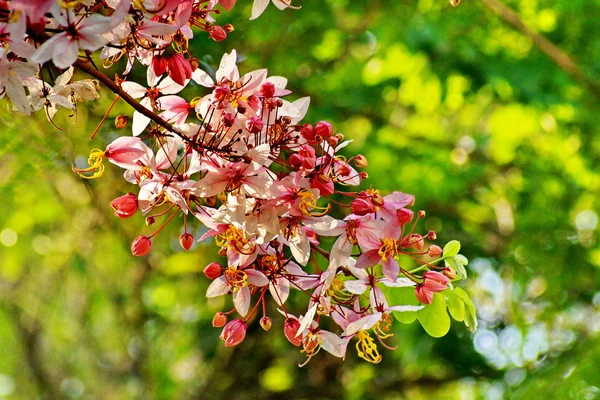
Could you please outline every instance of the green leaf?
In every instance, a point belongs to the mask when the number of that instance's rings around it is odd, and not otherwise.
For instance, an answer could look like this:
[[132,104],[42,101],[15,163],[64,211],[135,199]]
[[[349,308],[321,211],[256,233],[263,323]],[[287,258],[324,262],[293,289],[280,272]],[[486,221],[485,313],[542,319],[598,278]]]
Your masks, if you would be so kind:
[[[388,292],[387,297],[391,305],[420,305],[420,302],[416,298],[414,292],[414,288],[406,287],[400,288],[389,288],[392,289]],[[417,312],[393,312],[395,318],[399,321],[405,324],[409,324],[414,322],[417,318]]]
[[449,242],[444,246],[443,251],[443,257],[446,258],[452,257],[458,254],[460,250],[461,246],[459,241],[454,240]]
[[458,295],[463,301],[465,305],[465,312],[466,310],[464,321],[466,326],[474,333],[477,328],[478,322],[477,320],[475,307],[468,295],[464,290],[460,288],[456,288],[454,291],[456,295]]
[[459,255],[452,257],[444,259],[446,267],[451,267],[455,270],[457,275],[456,280],[462,279],[466,279],[467,277],[467,273],[463,263],[462,260],[463,258],[467,259],[463,256]]
[[446,307],[445,295],[439,293],[435,293],[431,304],[427,305],[417,313],[419,321],[427,333],[431,336],[437,338],[441,337],[447,334],[450,328],[450,319]]
[[451,316],[457,321],[463,321],[465,317],[465,304],[462,298],[457,294],[456,294],[455,290],[447,290],[443,292],[446,296],[447,302],[447,306]]
[[468,260],[464,255],[458,254],[454,257],[456,257],[458,261],[462,263],[464,265],[468,265]]

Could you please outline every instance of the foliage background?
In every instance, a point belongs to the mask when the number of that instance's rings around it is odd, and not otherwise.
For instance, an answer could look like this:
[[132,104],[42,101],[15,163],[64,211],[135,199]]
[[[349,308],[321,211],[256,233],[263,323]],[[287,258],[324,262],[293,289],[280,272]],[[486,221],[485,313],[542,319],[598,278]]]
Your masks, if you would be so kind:
[[[236,29],[225,42],[215,44],[199,32],[192,47],[205,66],[215,68],[223,52],[238,49],[242,72],[267,66],[271,74],[287,76],[295,97],[310,95],[313,100],[307,121],[330,120],[338,131],[355,141],[347,151],[366,154],[371,184],[385,191],[399,190],[417,195],[417,207],[429,211],[423,230],[436,229],[440,243],[457,238],[470,261],[467,288],[479,308],[480,328],[473,336],[459,323],[441,340],[429,338],[419,326],[396,323],[395,352],[385,351],[383,362],[375,367],[358,359],[351,345],[345,363],[321,353],[307,367],[297,368],[304,357],[283,338],[281,320],[266,334],[255,323],[243,345],[227,350],[218,339],[220,331],[211,327],[212,316],[224,303],[204,299],[207,281],[200,271],[215,256],[212,244],[198,244],[192,253],[180,252],[177,242],[178,226],[162,234],[150,258],[137,259],[129,254],[130,239],[145,231],[142,216],[116,222],[107,203],[130,189],[114,167],[94,183],[80,180],[69,169],[74,162],[83,163],[91,147],[102,147],[117,135],[109,118],[94,141],[87,141],[113,98],[109,92],[88,107],[79,107],[75,126],[64,113],[55,122],[65,130],[56,130],[40,115],[24,117],[0,110],[0,324],[0,399],[62,398],[109,399],[278,399],[600,399],[600,249],[598,242],[600,131],[597,122],[599,98],[569,77],[537,49],[527,37],[504,24],[479,0],[466,0],[456,9],[441,0],[302,0],[302,10],[278,12],[272,5],[258,21],[247,21],[252,3],[240,1],[234,12],[220,16],[219,22],[233,22]],[[591,81],[600,77],[600,3],[581,0],[505,0],[529,26],[570,53]],[[132,111],[119,101],[111,116]],[[205,94],[195,86],[189,93]]]

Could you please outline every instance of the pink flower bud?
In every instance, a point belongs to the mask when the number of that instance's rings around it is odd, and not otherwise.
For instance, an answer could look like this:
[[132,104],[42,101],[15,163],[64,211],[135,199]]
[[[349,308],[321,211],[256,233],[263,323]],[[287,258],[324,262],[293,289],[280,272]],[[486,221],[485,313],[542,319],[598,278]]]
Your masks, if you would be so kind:
[[275,93],[275,85],[271,82],[266,82],[261,85],[260,90],[260,95],[264,97],[269,98],[273,97]]
[[219,328],[224,326],[227,322],[227,315],[222,312],[217,312],[214,316],[212,322],[213,327]]
[[118,129],[122,129],[126,127],[128,122],[128,118],[126,116],[120,115],[115,118],[115,127]]
[[115,210],[114,215],[120,218],[126,218],[130,217],[135,214],[138,208],[137,198],[134,194],[129,193],[113,200],[109,205]]
[[269,331],[272,325],[272,321],[270,317],[265,316],[260,319],[260,324],[262,328],[266,331]]
[[300,133],[309,143],[313,141],[314,141],[315,133],[314,126],[308,123],[307,123],[302,126]]
[[428,255],[431,257],[439,257],[443,252],[442,248],[436,245],[430,245],[428,249]]
[[284,324],[284,333],[287,339],[295,346],[300,346],[302,341],[301,335],[296,336],[297,332],[300,327],[300,323],[297,319],[291,318],[287,318]]
[[215,41],[218,42],[225,40],[227,37],[227,33],[226,31],[223,27],[216,25],[210,29],[209,37]]
[[411,245],[411,247],[417,250],[422,250],[424,247],[424,241],[422,236],[418,234],[414,233],[410,236],[409,242]]
[[220,336],[221,339],[225,341],[225,346],[229,347],[234,346],[240,343],[244,340],[246,334],[247,326],[245,322],[241,319],[236,319],[229,322],[224,328]]
[[422,285],[428,290],[432,292],[441,292],[447,289],[447,285],[450,281],[446,276],[438,272],[433,271],[428,271],[423,274],[424,280]]
[[451,280],[455,279],[457,275],[455,270],[451,267],[447,267],[443,270],[443,274]]
[[333,131],[332,127],[330,123],[325,121],[320,121],[315,127],[315,132],[316,134],[324,139],[326,139],[330,136],[331,136]]
[[420,302],[424,304],[431,304],[431,303],[433,299],[433,293],[422,285],[417,285],[415,289],[415,295]]
[[355,215],[362,216],[373,213],[377,211],[377,209],[369,197],[365,196],[358,196],[352,201],[351,206],[352,211]]
[[163,75],[167,68],[167,59],[161,55],[157,55],[152,58],[151,66],[155,75],[160,78]]
[[435,231],[431,230],[433,231],[429,231],[427,235],[427,238],[432,241],[437,239],[437,235],[436,235]]
[[191,78],[193,73],[192,68],[188,60],[182,55],[178,53],[174,53],[168,57],[167,66],[167,72],[169,76],[175,82],[180,85],[185,85],[185,81]]
[[263,120],[258,117],[255,116],[247,120],[245,124],[246,128],[250,133],[257,134],[261,132],[264,126]]
[[360,168],[364,168],[368,166],[368,162],[365,156],[361,154],[359,154],[354,158],[354,162],[356,166]]
[[222,268],[220,264],[216,262],[211,262],[210,264],[206,266],[203,272],[209,279],[213,280],[222,275]]
[[191,248],[193,244],[194,238],[192,234],[186,232],[180,235],[179,240],[180,244],[183,249],[187,251]]
[[329,195],[334,193],[334,181],[325,174],[322,173],[317,175],[313,175],[309,180],[311,188],[315,188],[319,190],[320,194],[323,196]]
[[151,240],[147,236],[141,235],[135,239],[132,243],[131,247],[131,251],[134,256],[141,256],[145,255],[149,253],[151,249]]
[[234,124],[235,120],[234,116],[230,113],[224,112],[221,116],[221,121],[225,127],[230,127]]
[[397,210],[396,215],[397,213],[398,222],[401,224],[407,224],[411,222],[414,216],[414,214],[410,209],[404,208],[402,208]]

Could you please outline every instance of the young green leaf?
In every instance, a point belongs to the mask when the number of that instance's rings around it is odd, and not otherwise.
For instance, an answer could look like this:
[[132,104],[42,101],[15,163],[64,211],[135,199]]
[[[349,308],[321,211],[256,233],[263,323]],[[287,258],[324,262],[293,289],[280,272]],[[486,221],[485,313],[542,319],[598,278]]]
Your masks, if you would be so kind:
[[456,294],[455,290],[447,290],[443,292],[446,296],[448,309],[452,318],[458,321],[463,321],[465,318],[465,304],[462,298],[457,294]]
[[461,246],[460,247],[460,242],[455,240],[452,240],[445,245],[443,249],[443,257],[446,258],[452,257],[458,254],[460,250]]
[[445,295],[439,293],[434,293],[433,302],[417,312],[419,321],[427,333],[431,336],[437,338],[444,336],[449,331],[451,322],[446,307]]
[[[408,287],[403,287],[401,288],[393,288],[388,292],[387,296],[391,304],[406,305],[412,305],[416,306],[420,304],[416,298],[414,292],[414,288]],[[414,322],[417,318],[417,312],[393,312],[395,318],[399,321],[405,324],[409,324]]]
[[477,320],[475,307],[468,295],[464,290],[460,288],[456,288],[454,291],[456,295],[460,296],[463,301],[465,305],[465,312],[466,310],[464,321],[466,326],[474,333],[477,328],[478,322]]

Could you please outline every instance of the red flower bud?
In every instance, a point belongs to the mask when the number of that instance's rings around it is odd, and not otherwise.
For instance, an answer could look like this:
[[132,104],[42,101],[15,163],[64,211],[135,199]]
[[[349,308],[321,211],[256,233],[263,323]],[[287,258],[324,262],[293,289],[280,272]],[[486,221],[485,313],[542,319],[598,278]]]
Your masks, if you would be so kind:
[[129,193],[113,200],[109,205],[115,210],[114,215],[120,218],[126,218],[130,217],[135,214],[138,208],[137,198],[134,194]]
[[308,142],[312,142],[314,139],[315,133],[314,128],[311,124],[307,123],[302,126],[300,133]]
[[241,319],[236,319],[226,324],[220,336],[221,339],[225,341],[225,346],[229,347],[234,346],[240,343],[244,340],[246,334],[247,326],[245,322]]
[[122,129],[126,127],[128,122],[128,118],[126,116],[120,115],[116,117],[115,122],[115,127],[118,129]]
[[209,37],[215,41],[218,42],[225,40],[227,38],[227,34],[226,30],[223,27],[216,25],[210,29]]
[[161,55],[157,55],[152,58],[151,66],[155,75],[159,77],[163,75],[167,68],[167,59]]
[[218,312],[214,315],[212,323],[213,327],[219,328],[224,326],[227,322],[227,315],[222,312]]
[[147,236],[141,235],[135,239],[132,243],[131,247],[131,251],[134,256],[141,256],[145,255],[149,253],[151,249],[151,240]]
[[354,162],[356,166],[360,168],[364,168],[368,166],[368,162],[366,157],[361,154],[359,154],[354,158]]
[[212,280],[222,275],[222,268],[220,264],[216,262],[211,262],[210,264],[206,266],[203,272],[207,277],[208,278]]
[[396,215],[397,213],[398,222],[401,224],[407,224],[411,222],[414,216],[414,214],[410,209],[404,208],[402,208],[397,210]]
[[264,97],[269,98],[273,97],[275,93],[275,85],[271,82],[266,82],[261,85],[260,90],[260,95]]
[[433,292],[429,291],[428,289],[421,285],[417,285],[415,289],[415,294],[417,298],[421,303],[426,304],[431,304],[431,303],[433,299]]
[[175,82],[180,85],[185,85],[185,81],[191,78],[193,73],[192,67],[187,59],[183,55],[176,53],[169,56],[167,63],[167,72],[169,76]]
[[260,319],[260,324],[262,328],[266,331],[269,331],[272,325],[272,321],[270,317],[265,316]]
[[316,134],[324,139],[326,139],[330,136],[331,136],[333,131],[332,127],[330,123],[325,121],[320,121],[315,127],[315,132]]
[[373,213],[377,211],[377,209],[369,197],[365,196],[358,196],[352,201],[351,206],[352,211],[355,215],[362,216]]
[[179,240],[180,244],[183,249],[187,251],[191,248],[193,244],[194,238],[192,234],[186,232],[180,235]]
[[296,336],[297,332],[300,327],[300,323],[297,319],[287,318],[284,324],[284,333],[287,339],[295,346],[300,346],[302,341],[301,335]]
[[264,126],[263,120],[258,117],[255,116],[247,120],[245,124],[246,128],[250,133],[257,134],[261,132]]
[[442,248],[436,245],[430,245],[428,249],[428,255],[431,257],[439,257],[443,252]]

